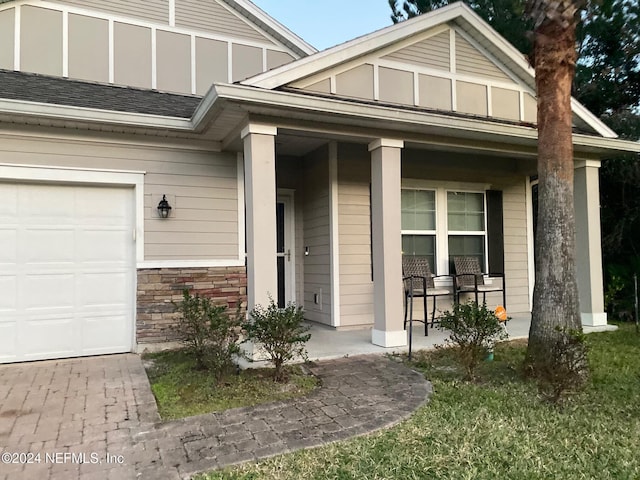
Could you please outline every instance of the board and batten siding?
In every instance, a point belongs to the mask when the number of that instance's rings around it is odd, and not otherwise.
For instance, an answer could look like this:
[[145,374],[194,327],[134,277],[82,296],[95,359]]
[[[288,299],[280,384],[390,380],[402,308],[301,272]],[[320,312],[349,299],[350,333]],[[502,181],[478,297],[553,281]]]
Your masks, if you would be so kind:
[[[38,139],[31,136],[9,135],[0,133],[0,164],[37,165],[52,167],[69,167],[83,169],[145,171],[144,196],[145,261],[162,260],[183,260],[238,259],[238,188],[236,155],[187,149],[146,146],[128,146],[123,138],[121,145],[87,141],[75,141],[63,139]],[[157,205],[164,194],[173,208],[169,219],[163,220],[158,217]]]
[[371,228],[370,195],[371,169],[370,155],[365,146],[340,144],[338,151],[338,199],[340,291],[340,326],[345,327],[372,324],[374,319],[374,301],[372,271]]
[[154,22],[162,23],[168,25],[169,19],[169,0],[111,0],[107,1],[101,0],[50,0],[54,3],[63,4],[80,8],[85,9],[108,13],[124,17],[129,17]]
[[13,70],[15,62],[14,63],[15,43],[15,8],[11,8],[11,9],[0,11],[0,69]]
[[[306,157],[303,183],[303,247],[309,247],[309,254],[304,257],[304,300],[305,318],[331,326],[331,300],[330,249],[330,207],[329,184],[329,165],[327,148],[320,148]],[[320,303],[314,302],[317,294]]]
[[[183,25],[169,26],[168,14],[160,16],[152,14],[160,4],[164,4],[168,13],[168,0],[148,2],[92,2],[60,1],[43,5],[26,3],[20,5],[19,44],[15,43],[17,7],[10,8],[0,3],[0,68],[92,81],[187,94],[204,95],[214,82],[229,82],[241,80],[293,61],[295,57],[281,45],[263,34],[238,15],[213,0],[205,2],[187,0],[175,2],[177,13],[182,12]],[[144,7],[149,7],[148,17],[128,13],[138,10],[146,11]],[[113,23],[113,36],[109,31]]]

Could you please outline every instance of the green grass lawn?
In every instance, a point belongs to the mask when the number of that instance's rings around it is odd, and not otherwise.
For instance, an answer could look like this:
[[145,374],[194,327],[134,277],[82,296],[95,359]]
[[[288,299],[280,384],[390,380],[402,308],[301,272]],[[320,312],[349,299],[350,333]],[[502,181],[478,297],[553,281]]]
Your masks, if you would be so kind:
[[640,338],[632,326],[624,325],[618,331],[587,335],[592,375],[588,387],[560,408],[541,401],[534,384],[522,379],[519,372],[526,346],[521,340],[496,347],[495,361],[485,363],[480,370],[480,382],[472,384],[462,381],[462,375],[454,366],[447,351],[421,353],[413,364],[433,382],[435,391],[430,402],[421,408],[408,420],[389,430],[328,446],[272,458],[256,465],[251,464],[209,474],[200,479],[519,479],[640,479]]
[[285,384],[272,381],[272,369],[250,369],[241,371],[238,375],[230,375],[218,384],[207,371],[196,370],[194,358],[179,350],[145,355],[144,359],[152,390],[156,398],[160,415],[165,420],[169,420],[229,409],[271,402],[306,395],[317,386],[317,378],[304,373],[300,367],[291,367],[289,382]]

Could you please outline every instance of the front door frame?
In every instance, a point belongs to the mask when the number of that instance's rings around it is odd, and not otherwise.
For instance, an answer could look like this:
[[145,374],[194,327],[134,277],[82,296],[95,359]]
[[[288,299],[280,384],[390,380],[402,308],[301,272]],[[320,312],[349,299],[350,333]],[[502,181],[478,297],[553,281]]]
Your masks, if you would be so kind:
[[285,252],[281,254],[276,253],[277,256],[284,256],[285,260],[285,304],[296,302],[295,273],[296,256],[295,239],[295,191],[291,189],[285,189],[277,188],[277,203],[284,203],[284,216]]

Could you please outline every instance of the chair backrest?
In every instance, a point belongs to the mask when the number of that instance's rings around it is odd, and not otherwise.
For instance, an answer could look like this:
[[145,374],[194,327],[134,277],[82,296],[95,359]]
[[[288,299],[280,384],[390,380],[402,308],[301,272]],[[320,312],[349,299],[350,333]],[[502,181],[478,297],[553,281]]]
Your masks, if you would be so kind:
[[458,283],[463,286],[474,286],[475,282],[474,278],[477,277],[478,286],[484,284],[484,279],[480,265],[479,259],[477,257],[465,256],[454,256],[454,265]]
[[[415,256],[403,255],[402,259],[403,277],[415,276],[424,277],[426,278],[426,282],[427,288],[434,288],[433,274],[432,274],[428,258],[424,256]],[[412,282],[414,290],[423,287],[422,280],[414,278]],[[405,287],[407,287],[410,283],[405,281]]]

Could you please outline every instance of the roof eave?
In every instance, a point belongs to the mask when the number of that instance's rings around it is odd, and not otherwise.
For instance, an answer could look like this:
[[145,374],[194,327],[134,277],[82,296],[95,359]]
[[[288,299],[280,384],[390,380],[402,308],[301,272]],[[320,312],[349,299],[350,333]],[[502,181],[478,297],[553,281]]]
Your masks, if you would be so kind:
[[194,130],[191,119],[171,117],[158,115],[135,113],[96,109],[90,108],[6,99],[0,99],[0,114],[54,120],[83,122],[95,124],[104,124],[143,128],[156,128],[186,131]]
[[[536,145],[538,133],[535,128],[487,120],[459,117],[438,113],[411,110],[366,104],[361,102],[313,96],[289,92],[265,90],[240,85],[216,84],[203,100],[193,117],[195,128],[212,117],[206,114],[212,107],[224,103],[241,103],[249,114],[254,106],[257,111],[264,112],[265,107],[273,109],[274,113],[294,110],[303,115],[324,117],[329,122],[339,119],[340,123],[358,126],[363,119],[382,123],[384,127],[398,131],[398,136],[402,138],[402,132],[409,126],[416,130],[437,132],[444,135],[462,138],[480,138],[490,141],[524,145]],[[575,134],[573,138],[576,152],[593,154],[603,158],[623,153],[640,153],[640,143],[632,142],[611,138]]]

